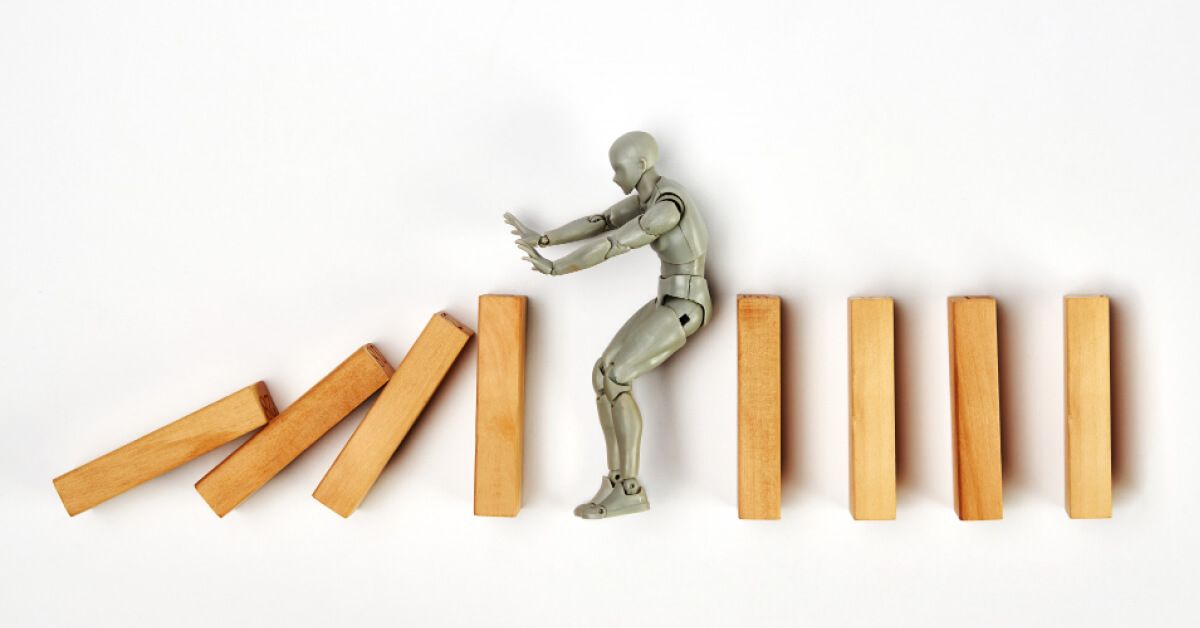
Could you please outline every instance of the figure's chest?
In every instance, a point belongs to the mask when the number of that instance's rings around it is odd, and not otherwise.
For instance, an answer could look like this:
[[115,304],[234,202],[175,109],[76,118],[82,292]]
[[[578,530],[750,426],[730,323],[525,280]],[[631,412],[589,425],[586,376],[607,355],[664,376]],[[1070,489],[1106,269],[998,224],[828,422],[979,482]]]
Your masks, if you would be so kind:
[[676,226],[652,241],[650,246],[658,255],[662,261],[675,264],[691,261],[694,257],[691,248],[688,244],[680,227]]

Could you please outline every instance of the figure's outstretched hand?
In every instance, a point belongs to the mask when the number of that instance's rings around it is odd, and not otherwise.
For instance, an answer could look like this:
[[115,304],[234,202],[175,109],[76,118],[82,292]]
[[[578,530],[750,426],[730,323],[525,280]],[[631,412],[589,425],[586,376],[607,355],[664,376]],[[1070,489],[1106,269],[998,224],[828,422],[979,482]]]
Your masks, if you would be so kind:
[[527,254],[522,259],[529,261],[532,265],[534,270],[548,275],[553,273],[553,263],[540,254],[531,246],[518,242],[517,246]]
[[542,235],[526,226],[511,213],[506,212],[504,215],[505,222],[514,228],[511,233],[520,237],[515,241],[518,245],[525,245],[532,248],[538,246],[541,236]]

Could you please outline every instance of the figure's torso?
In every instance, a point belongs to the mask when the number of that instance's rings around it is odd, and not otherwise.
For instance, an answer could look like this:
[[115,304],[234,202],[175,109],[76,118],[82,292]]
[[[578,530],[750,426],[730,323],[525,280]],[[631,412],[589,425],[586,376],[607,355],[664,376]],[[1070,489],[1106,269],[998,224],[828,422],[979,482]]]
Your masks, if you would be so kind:
[[707,227],[695,204],[682,186],[664,177],[659,179],[654,192],[642,208],[647,208],[659,202],[665,201],[674,202],[680,213],[680,220],[677,225],[651,242],[650,246],[659,257],[661,263],[658,290],[658,301],[661,306],[669,298],[685,299],[701,306],[701,325],[706,325],[711,318],[712,302],[704,275],[708,241]]
[[690,275],[703,277],[708,243],[708,232],[703,218],[685,189],[681,185],[663,176],[658,182],[654,192],[643,206],[648,207],[662,201],[671,201],[677,205],[681,216],[679,224],[654,240],[649,244],[659,257],[662,265],[660,275],[666,277],[673,275]]

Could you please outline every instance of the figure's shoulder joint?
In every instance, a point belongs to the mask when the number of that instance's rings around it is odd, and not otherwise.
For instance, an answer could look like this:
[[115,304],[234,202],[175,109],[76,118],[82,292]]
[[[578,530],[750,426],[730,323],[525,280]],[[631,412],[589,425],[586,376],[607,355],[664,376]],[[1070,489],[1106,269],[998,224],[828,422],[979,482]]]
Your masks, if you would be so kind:
[[650,235],[659,236],[677,226],[682,216],[681,209],[675,202],[668,199],[660,198],[655,204],[648,208],[644,214],[639,217],[639,225],[644,232]]

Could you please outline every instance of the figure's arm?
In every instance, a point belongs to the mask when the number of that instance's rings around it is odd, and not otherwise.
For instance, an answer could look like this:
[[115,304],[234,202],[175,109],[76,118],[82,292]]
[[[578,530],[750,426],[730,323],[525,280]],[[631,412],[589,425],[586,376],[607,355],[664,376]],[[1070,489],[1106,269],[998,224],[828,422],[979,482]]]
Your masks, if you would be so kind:
[[560,227],[548,231],[537,239],[537,245],[543,247],[583,240],[602,233],[609,228],[604,215],[596,214],[576,219]]
[[589,238],[625,224],[629,219],[638,214],[640,206],[636,195],[627,197],[616,203],[600,214],[589,215],[572,221],[562,226],[542,234],[526,226],[510,213],[504,214],[504,219],[513,229],[511,233],[518,236],[517,244],[531,247],[548,246],[573,242]]
[[663,201],[652,206],[639,216],[625,218],[625,222],[605,238],[579,248],[567,255],[552,262],[541,257],[530,247],[521,247],[530,256],[526,258],[534,265],[536,270],[553,275],[567,274],[597,265],[607,259],[650,243],[677,225],[681,217],[678,207],[673,202]]
[[630,216],[635,215],[640,207],[637,196],[633,195],[625,198],[610,207],[600,214],[591,215],[574,220],[560,227],[548,231],[539,238],[538,245],[542,247],[573,242],[589,238],[619,226],[628,220]]

